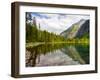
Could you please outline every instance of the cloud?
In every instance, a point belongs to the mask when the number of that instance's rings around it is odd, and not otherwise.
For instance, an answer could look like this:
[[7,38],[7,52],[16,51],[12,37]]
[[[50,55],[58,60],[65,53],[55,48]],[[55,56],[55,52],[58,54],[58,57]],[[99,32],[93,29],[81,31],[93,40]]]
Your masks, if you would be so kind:
[[55,32],[53,33],[59,34],[63,31],[70,27],[71,25],[77,22],[82,19],[89,19],[90,17],[86,15],[76,15],[62,14],[53,14],[39,13],[32,13],[32,17],[36,17],[37,25],[40,23],[41,27],[41,30],[46,30],[50,32]]

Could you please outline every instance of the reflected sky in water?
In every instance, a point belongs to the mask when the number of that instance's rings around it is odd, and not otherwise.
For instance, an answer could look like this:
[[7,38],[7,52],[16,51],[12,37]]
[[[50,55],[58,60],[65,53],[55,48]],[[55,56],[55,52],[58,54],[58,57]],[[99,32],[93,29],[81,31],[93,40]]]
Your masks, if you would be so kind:
[[55,66],[70,65],[76,65],[89,64],[89,45],[84,45],[86,44],[80,45],[76,45],[60,44],[45,44],[43,45],[36,46],[34,47],[26,48],[26,67],[32,67],[47,66]]

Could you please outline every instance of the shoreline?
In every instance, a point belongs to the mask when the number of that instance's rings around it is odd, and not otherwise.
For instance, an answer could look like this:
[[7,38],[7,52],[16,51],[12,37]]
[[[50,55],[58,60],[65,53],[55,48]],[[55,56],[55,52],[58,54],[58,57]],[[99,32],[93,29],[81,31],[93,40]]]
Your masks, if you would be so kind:
[[26,43],[26,49],[28,47],[32,47],[40,45],[41,45],[45,44],[43,45],[48,44],[62,44],[66,43],[67,44],[74,44],[72,45],[81,44],[89,45],[89,42],[29,42],[31,43]]

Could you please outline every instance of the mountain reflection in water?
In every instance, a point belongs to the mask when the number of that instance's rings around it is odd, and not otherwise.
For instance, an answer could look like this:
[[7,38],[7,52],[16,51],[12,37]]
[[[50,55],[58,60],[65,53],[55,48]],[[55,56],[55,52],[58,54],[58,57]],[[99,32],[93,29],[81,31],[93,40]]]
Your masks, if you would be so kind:
[[34,47],[26,48],[26,67],[30,67],[45,66],[54,66],[69,65],[78,65],[85,64],[89,64],[89,45],[81,44],[83,45],[76,45],[60,44],[41,44],[43,45],[39,45]]

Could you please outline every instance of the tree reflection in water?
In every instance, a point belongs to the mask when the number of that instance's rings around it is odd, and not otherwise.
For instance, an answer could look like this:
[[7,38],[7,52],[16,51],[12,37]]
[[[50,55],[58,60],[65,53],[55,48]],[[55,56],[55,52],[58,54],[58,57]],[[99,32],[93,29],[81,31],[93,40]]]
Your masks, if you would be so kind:
[[68,65],[74,65],[85,64],[89,64],[89,45],[74,45],[66,44],[62,44],[58,43],[60,44],[44,44],[33,47],[30,47],[26,48],[26,67],[30,67],[41,66],[53,66]]

